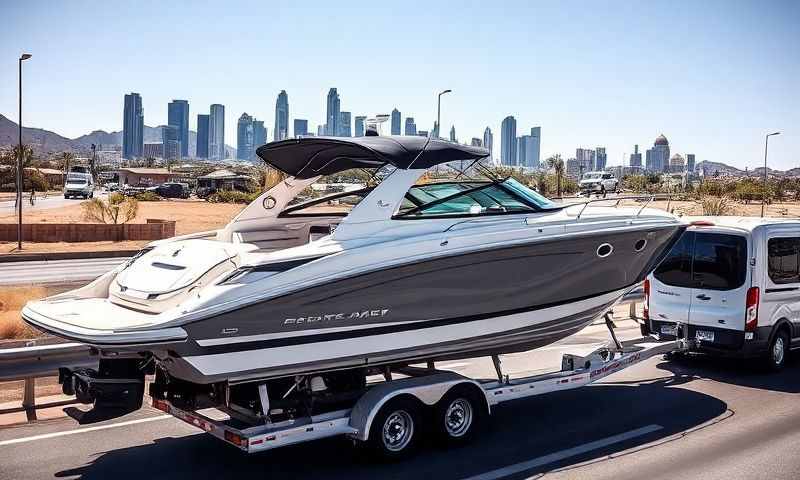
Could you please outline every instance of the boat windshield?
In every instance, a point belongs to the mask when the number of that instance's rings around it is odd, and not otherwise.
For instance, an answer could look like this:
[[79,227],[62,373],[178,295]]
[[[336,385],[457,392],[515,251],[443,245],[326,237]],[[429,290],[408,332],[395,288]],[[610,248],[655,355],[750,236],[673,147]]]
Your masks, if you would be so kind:
[[511,177],[502,181],[483,181],[445,182],[415,185],[407,193],[395,218],[419,218],[492,215],[520,213],[531,213],[562,208]]

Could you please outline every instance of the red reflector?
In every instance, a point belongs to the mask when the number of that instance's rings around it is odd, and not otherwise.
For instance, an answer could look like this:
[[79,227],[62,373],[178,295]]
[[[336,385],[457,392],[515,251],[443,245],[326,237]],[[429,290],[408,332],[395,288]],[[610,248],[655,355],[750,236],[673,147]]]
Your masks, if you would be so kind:
[[760,292],[758,287],[752,287],[747,290],[746,301],[745,324],[745,332],[754,332],[758,325],[758,308]]
[[162,400],[154,399],[152,403],[153,407],[158,409],[167,413],[169,413],[170,409],[168,403]]
[[645,279],[643,286],[644,294],[643,317],[645,321],[649,320],[649,310],[650,288],[650,283],[649,279]]
[[692,226],[712,226],[716,225],[712,222],[707,220],[695,220],[697,221],[693,221],[689,224]]

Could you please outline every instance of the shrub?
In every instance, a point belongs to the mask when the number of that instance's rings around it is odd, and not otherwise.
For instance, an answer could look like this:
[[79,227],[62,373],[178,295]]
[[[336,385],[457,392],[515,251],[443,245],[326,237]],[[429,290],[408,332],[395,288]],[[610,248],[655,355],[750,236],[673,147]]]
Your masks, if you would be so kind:
[[730,203],[726,197],[713,197],[707,196],[700,199],[703,215],[714,216],[722,216],[730,214],[732,210]]
[[85,220],[92,221],[97,223],[114,224],[123,224],[134,219],[138,212],[138,201],[132,197],[127,197],[119,193],[112,193],[106,202],[99,198],[93,198],[87,201],[82,202],[81,205]]
[[249,204],[259,196],[260,192],[250,193],[230,190],[232,191],[219,191],[210,195],[205,199],[209,202],[214,203],[230,203]]
[[164,199],[152,191],[143,191],[145,192],[140,192],[134,195],[134,198],[138,201],[160,201]]

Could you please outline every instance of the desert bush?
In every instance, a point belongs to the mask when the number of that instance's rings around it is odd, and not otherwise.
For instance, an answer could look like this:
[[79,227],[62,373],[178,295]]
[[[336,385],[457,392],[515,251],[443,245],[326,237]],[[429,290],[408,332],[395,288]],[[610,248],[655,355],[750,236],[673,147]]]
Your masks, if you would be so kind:
[[134,197],[138,201],[160,201],[164,199],[154,192],[150,191],[138,192]]
[[214,203],[232,203],[249,204],[258,197],[259,193],[260,192],[250,193],[230,190],[232,191],[219,191],[210,195],[205,199],[209,202]]
[[701,198],[700,203],[703,215],[714,216],[722,216],[732,214],[732,207],[728,198],[722,196],[718,197],[706,196]]
[[0,339],[24,339],[42,337],[44,334],[23,322],[20,316],[20,311],[27,301],[41,298],[47,296],[47,291],[42,287],[5,287],[0,290]]
[[138,201],[132,197],[127,197],[119,193],[113,193],[108,196],[108,200],[104,201],[99,198],[93,198],[87,201],[81,202],[84,218],[88,221],[92,221],[97,223],[114,224],[123,224],[134,219],[138,212]]

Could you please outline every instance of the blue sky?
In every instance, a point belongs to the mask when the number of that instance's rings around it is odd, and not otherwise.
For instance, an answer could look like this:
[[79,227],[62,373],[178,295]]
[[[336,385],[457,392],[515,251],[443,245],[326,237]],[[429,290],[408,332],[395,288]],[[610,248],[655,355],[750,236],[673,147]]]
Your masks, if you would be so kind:
[[509,113],[518,119],[518,135],[536,125],[542,126],[542,156],[560,152],[565,158],[574,156],[576,147],[607,146],[609,164],[620,164],[636,143],[647,149],[660,132],[667,136],[674,152],[751,168],[763,163],[763,135],[779,129],[784,134],[770,140],[770,164],[783,169],[800,166],[800,1],[634,1],[366,2],[266,2],[103,2],[0,1],[0,112],[16,121],[17,58],[23,50],[34,54],[25,66],[25,125],[47,128],[72,138],[96,129],[121,130],[123,94],[134,90],[142,95],[147,125],[166,124],[167,104],[173,98],[190,100],[190,127],[195,128],[197,113],[206,113],[211,102],[226,105],[226,143],[235,145],[235,121],[245,111],[266,121],[271,139],[276,96],[282,88],[288,91],[291,118],[308,118],[310,130],[323,121],[327,88],[338,87],[343,109],[368,116],[398,108],[404,116],[414,116],[419,129],[430,129],[436,116],[436,92],[447,87],[454,91],[442,101],[442,133],[455,124],[459,140],[468,141],[489,126],[495,134],[495,155],[499,154],[500,122]]

